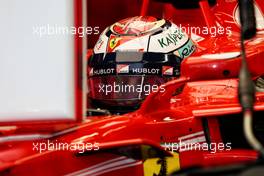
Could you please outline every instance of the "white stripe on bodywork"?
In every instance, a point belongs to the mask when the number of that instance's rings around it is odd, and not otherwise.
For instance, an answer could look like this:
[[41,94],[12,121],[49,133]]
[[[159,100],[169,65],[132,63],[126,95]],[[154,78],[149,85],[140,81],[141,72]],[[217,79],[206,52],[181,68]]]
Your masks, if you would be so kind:
[[239,57],[241,54],[241,53],[237,51],[238,52],[228,52],[222,53],[208,54],[202,55],[201,58],[206,59],[218,60],[218,59],[220,60],[231,59]]
[[51,135],[37,134],[24,134],[22,135],[15,135],[0,137],[0,143],[10,142],[17,141],[15,142],[20,141],[29,141],[33,140],[46,139],[50,137],[51,137]]
[[183,141],[181,141],[180,145],[181,143],[181,147],[182,145],[193,144],[203,142],[207,141],[206,140],[205,136],[200,136],[202,137],[199,137],[187,140]]
[[[193,148],[193,145],[197,146],[197,145],[201,146],[199,148],[203,147],[206,144],[207,146],[207,144],[203,142],[206,142],[206,140],[205,136],[201,136],[199,137],[198,137],[190,139],[184,141],[180,141],[180,145],[179,150],[181,152],[183,151],[196,150],[196,148]],[[185,146],[184,147],[184,148],[181,147]]]
[[177,138],[179,139],[177,140],[182,141],[184,139],[192,138],[192,137],[200,135],[203,135],[205,133],[203,131],[199,131],[199,132],[194,133]]

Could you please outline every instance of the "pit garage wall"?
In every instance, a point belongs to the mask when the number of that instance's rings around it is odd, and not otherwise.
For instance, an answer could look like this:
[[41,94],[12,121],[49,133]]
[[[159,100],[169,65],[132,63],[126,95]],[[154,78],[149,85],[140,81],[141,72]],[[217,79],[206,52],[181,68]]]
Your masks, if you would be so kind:
[[[108,26],[121,19],[128,18],[126,17],[136,16],[140,14],[141,6],[143,0],[110,0],[106,1],[100,0],[87,0],[88,18],[88,25],[92,28],[99,27],[100,34]],[[146,15],[156,16],[154,17],[170,19],[177,24],[197,24],[197,26],[204,26],[206,25],[204,21],[200,21],[203,19],[200,9],[194,10],[193,9],[189,12],[185,10],[175,10],[172,5],[158,2],[154,0],[149,0],[149,9]],[[89,49],[93,48],[99,36],[94,30],[92,34],[88,35],[88,47]],[[236,0],[216,0],[222,6],[226,7],[226,5],[222,5],[222,3],[236,3]],[[232,9],[224,8],[226,9],[222,9],[224,13],[233,16],[233,12]],[[259,7],[264,7],[264,0],[255,0]],[[264,13],[264,9],[259,9],[263,11]]]
[[69,1],[61,0],[41,0],[37,1],[33,0],[11,0],[0,2],[0,18],[3,25],[0,30],[0,59],[0,80],[1,84],[0,89],[0,121],[2,126],[5,122],[10,126],[10,122],[15,123],[43,121],[48,122],[55,121],[60,122],[82,120],[82,95],[81,70],[80,66],[82,62],[81,38],[76,38],[75,35],[59,33],[61,34],[40,34],[40,30],[45,28],[47,33],[47,28],[62,27],[78,27],[82,25],[82,15],[81,0],[73,0]]

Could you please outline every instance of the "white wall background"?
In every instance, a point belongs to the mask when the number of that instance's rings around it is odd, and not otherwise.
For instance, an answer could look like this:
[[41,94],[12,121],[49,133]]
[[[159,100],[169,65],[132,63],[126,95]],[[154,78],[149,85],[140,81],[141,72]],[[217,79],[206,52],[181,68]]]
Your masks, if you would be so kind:
[[73,35],[69,34],[43,35],[41,38],[33,28],[44,26],[60,26],[69,27],[73,26],[73,0],[1,0],[0,3],[0,122],[11,121],[63,119],[71,119],[74,115],[74,46]]

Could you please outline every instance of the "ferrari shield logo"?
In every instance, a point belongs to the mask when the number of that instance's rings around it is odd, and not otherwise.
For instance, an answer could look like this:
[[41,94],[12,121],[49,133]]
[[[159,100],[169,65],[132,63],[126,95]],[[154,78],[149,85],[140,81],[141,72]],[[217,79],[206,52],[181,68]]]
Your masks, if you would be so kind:
[[122,38],[112,38],[109,43],[109,47],[112,49],[114,49],[117,45],[118,43],[121,39]]

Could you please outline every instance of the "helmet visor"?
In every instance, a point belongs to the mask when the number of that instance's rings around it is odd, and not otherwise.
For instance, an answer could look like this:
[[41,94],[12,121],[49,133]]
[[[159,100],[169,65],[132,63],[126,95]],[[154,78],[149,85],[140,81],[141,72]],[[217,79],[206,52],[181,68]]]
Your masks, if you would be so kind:
[[159,75],[132,75],[134,76],[128,75],[111,75],[113,76],[90,77],[88,80],[88,85],[89,89],[88,94],[89,98],[100,100],[106,104],[115,106],[126,105],[132,105],[137,103],[142,100],[148,95],[152,92],[157,92],[160,85],[161,85],[169,81],[172,78],[157,76]]

